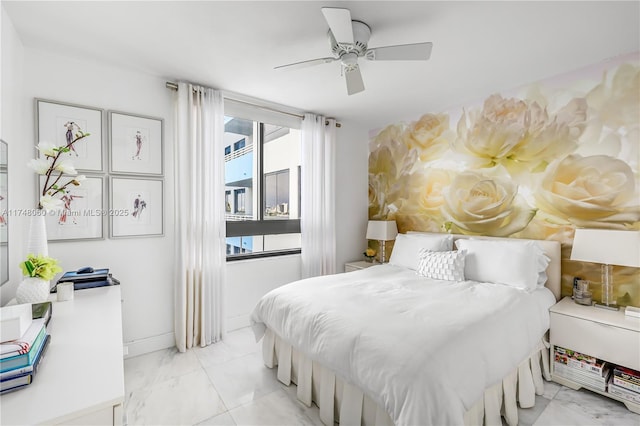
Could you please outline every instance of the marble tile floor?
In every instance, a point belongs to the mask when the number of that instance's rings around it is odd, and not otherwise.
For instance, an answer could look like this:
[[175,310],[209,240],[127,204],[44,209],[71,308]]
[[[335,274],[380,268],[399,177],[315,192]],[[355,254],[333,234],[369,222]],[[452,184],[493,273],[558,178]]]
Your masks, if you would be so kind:
[[[255,342],[251,328],[244,328],[230,333],[224,341],[205,348],[197,348],[180,354],[175,348],[159,351],[128,359],[124,361],[126,398],[125,403],[125,424],[131,425],[322,425],[316,405],[309,408],[297,400],[295,386],[287,387],[276,380],[276,371],[264,367],[260,353],[260,344]],[[530,409],[519,409],[520,425],[549,426],[623,425],[640,426],[640,416],[629,411],[620,403],[585,390],[575,391],[551,382],[545,382],[545,394],[536,397],[536,406]]]

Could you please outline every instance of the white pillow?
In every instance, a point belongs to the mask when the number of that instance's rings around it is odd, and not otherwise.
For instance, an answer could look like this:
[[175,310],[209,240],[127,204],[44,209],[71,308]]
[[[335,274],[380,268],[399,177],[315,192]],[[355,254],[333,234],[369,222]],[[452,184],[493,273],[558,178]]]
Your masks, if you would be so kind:
[[419,266],[417,272],[418,275],[429,278],[441,280],[456,281],[464,281],[464,270],[466,250],[437,252],[424,249],[419,250]]
[[460,250],[467,250],[465,261],[465,275],[466,279],[483,282],[488,282],[504,284],[531,291],[542,285],[546,282],[546,269],[550,260],[544,253],[540,245],[533,241],[512,240],[498,241],[474,239],[458,239],[455,246]]
[[420,249],[426,249],[434,251],[451,251],[453,247],[453,237],[448,234],[440,234],[434,233],[432,234],[398,234],[395,241],[389,262],[390,264],[407,268],[417,270],[419,261],[418,256]]

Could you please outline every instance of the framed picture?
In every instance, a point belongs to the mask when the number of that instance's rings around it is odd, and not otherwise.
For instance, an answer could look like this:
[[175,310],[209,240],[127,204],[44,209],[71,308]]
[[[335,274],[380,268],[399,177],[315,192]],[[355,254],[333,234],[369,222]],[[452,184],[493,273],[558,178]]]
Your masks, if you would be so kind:
[[[63,154],[71,160],[76,170],[100,172],[104,170],[103,160],[102,127],[102,120],[103,114],[101,109],[40,99],[36,99],[36,114],[37,118],[36,143],[47,141],[58,146],[70,146],[70,152]],[[79,137],[83,134],[88,134],[88,136]],[[40,153],[41,158],[45,157]]]
[[150,179],[138,177],[116,177],[112,176],[110,186],[110,234],[111,238],[150,236],[163,236],[163,179]]
[[[104,202],[104,192],[105,179],[101,176],[86,176],[85,180],[81,182],[80,186],[69,185],[64,191],[54,195],[63,202],[63,209],[49,212],[45,219],[48,241],[71,241],[104,238],[104,217],[107,213]],[[39,193],[41,193],[46,177],[40,175]]]
[[109,115],[110,131],[110,172],[143,175],[150,175],[163,176],[163,119],[110,111]]

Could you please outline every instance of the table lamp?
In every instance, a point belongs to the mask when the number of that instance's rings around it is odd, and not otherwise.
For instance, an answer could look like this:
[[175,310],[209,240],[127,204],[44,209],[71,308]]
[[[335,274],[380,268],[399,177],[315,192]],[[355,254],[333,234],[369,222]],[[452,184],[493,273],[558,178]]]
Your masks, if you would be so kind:
[[385,241],[394,240],[398,233],[397,226],[395,221],[369,221],[366,234],[366,239],[376,240],[380,240],[380,262],[384,264],[386,260],[385,245]]
[[612,265],[635,267],[640,267],[640,232],[636,231],[611,230],[606,229],[576,229],[573,244],[570,260],[597,263],[602,264],[602,298],[601,303],[596,303],[595,306],[614,310],[619,310],[613,296],[613,284]]

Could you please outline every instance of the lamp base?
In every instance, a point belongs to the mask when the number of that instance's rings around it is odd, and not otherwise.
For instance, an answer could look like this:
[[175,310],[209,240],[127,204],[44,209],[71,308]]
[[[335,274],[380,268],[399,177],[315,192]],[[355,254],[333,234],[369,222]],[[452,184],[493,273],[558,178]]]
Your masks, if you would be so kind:
[[606,309],[614,311],[618,311],[619,309],[619,307],[614,305],[609,305],[598,303],[594,303],[594,306],[599,308]]

